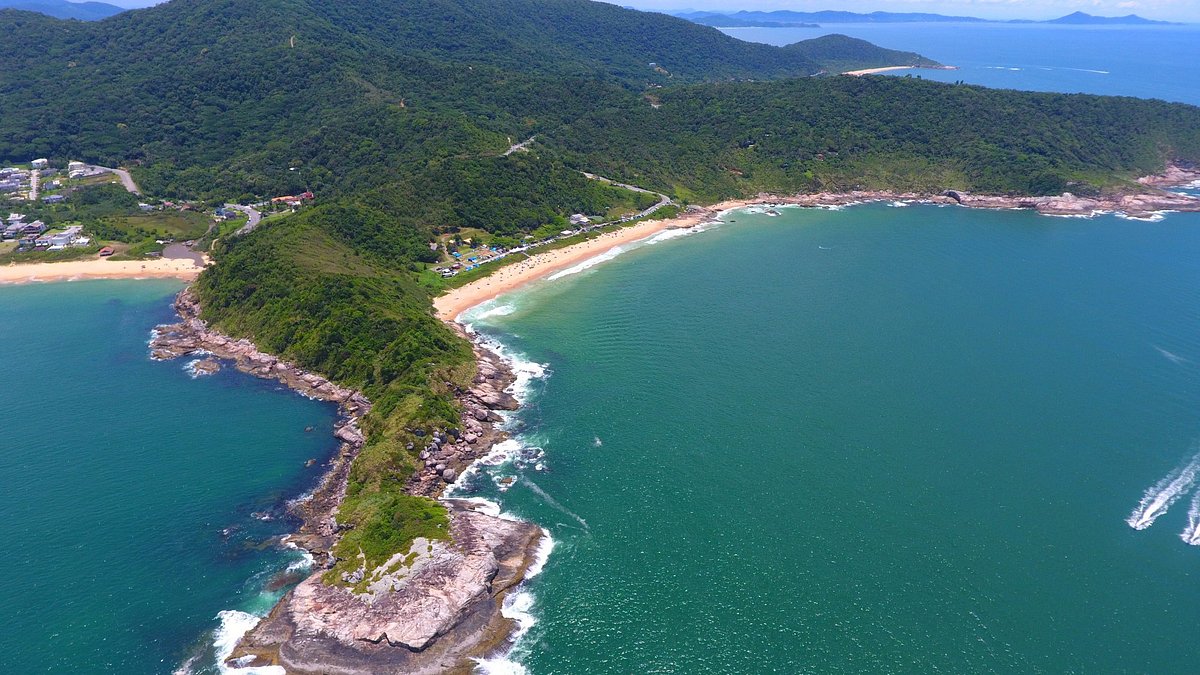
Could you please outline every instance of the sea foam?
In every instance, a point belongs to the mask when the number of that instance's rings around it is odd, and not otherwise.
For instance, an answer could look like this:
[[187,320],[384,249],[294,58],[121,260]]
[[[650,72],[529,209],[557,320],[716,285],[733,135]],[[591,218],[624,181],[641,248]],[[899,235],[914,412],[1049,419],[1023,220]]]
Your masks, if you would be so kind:
[[214,633],[214,647],[219,671],[224,675],[286,675],[285,669],[279,666],[267,666],[240,668],[227,666],[224,661],[231,655],[241,638],[261,621],[260,617],[237,610],[225,610],[218,613],[220,625]]
[[1146,490],[1138,505],[1126,520],[1130,527],[1137,530],[1147,529],[1179,499],[1190,491],[1200,470],[1200,451],[1175,468],[1155,484]]

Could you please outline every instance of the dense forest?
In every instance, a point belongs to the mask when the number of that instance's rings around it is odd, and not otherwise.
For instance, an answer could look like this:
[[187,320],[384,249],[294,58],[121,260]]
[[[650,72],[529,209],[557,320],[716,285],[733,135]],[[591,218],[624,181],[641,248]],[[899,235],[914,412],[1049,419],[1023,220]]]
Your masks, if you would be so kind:
[[[473,368],[470,346],[432,316],[429,290],[417,282],[435,234],[468,227],[514,238],[572,214],[645,207],[648,196],[587,179],[579,171],[591,171],[695,203],[760,192],[864,187],[1026,193],[1113,189],[1172,160],[1200,162],[1200,108],[1111,97],[1024,93],[901,78],[814,76],[862,67],[935,64],[913,53],[891,51],[838,35],[779,48],[746,43],[680,19],[581,0],[176,0],[93,23],[59,21],[27,12],[0,11],[0,162],[43,156],[128,166],[151,196],[243,201],[312,189],[319,204],[213,246],[216,261],[195,284],[207,319],[229,334],[251,337],[263,348],[367,393],[376,406],[364,422],[368,443],[352,467],[348,497],[337,518],[355,527],[342,544],[383,560],[438,516],[437,506],[402,492],[415,461],[404,448],[416,430],[459,423],[448,384],[468,382]],[[530,139],[527,151],[505,154],[512,144]]]

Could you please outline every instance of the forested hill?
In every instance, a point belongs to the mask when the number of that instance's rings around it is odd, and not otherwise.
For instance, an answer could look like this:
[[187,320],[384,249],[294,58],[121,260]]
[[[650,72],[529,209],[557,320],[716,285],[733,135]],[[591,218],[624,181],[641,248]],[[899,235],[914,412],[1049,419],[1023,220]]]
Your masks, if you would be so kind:
[[178,196],[214,191],[233,195],[292,189],[288,169],[299,161],[315,169],[302,179],[310,185],[339,189],[390,174],[357,169],[375,163],[404,167],[433,157],[501,152],[511,138],[557,126],[614,95],[687,82],[811,75],[831,65],[841,68],[924,62],[917,54],[888,51],[849,37],[832,37],[784,48],[748,43],[676,18],[580,0],[175,0],[152,8],[127,12],[99,23],[66,22],[24,12],[0,11],[0,85],[6,105],[0,120],[0,159],[19,160],[34,156],[65,157],[136,166],[151,191]]

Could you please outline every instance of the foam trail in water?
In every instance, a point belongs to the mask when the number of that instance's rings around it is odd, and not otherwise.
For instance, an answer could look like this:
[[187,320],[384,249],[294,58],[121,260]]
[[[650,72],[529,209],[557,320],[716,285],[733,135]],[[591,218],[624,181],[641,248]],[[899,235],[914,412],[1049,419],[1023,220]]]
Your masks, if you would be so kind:
[[1163,356],[1173,363],[1180,365],[1190,363],[1188,359],[1173,353],[1154,344],[1154,348]]
[[565,507],[537,485],[527,478],[522,477],[521,481],[549,505],[559,511],[578,521],[585,531],[590,533],[590,528],[586,521],[581,517]]
[[1125,521],[1135,530],[1143,530],[1151,526],[1157,518],[1164,514],[1174,502],[1187,493],[1193,486],[1197,473],[1200,469],[1200,452],[1189,458],[1186,462],[1177,467],[1145,492],[1138,505]]
[[1188,523],[1186,527],[1180,534],[1180,538],[1189,545],[1195,546],[1200,545],[1200,490],[1192,498],[1188,514]]

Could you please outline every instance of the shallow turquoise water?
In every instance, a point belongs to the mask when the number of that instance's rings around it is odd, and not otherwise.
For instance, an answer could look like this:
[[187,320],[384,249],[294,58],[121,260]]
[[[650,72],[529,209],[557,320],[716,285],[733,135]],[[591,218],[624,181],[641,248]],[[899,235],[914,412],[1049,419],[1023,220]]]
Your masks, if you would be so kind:
[[[1195,626],[1200,625],[1200,549],[1181,540],[1191,506],[1187,491],[1149,528],[1138,532],[1125,523],[1145,493],[1200,450],[1200,216],[1175,214],[1153,224],[1107,216],[1088,220],[934,207],[890,208],[879,203],[840,211],[785,209],[781,218],[739,213],[715,229],[628,252],[605,265],[501,299],[475,326],[550,369],[521,414],[525,441],[544,450],[543,468],[500,466],[473,482],[476,492],[548,527],[559,543],[542,575],[529,583],[536,623],[515,654],[534,673],[626,672],[1189,672],[1195,668]],[[520,477],[504,494],[486,478]]]
[[267,611],[275,596],[263,587],[299,555],[278,548],[272,539],[294,526],[282,515],[283,502],[313,485],[322,467],[304,468],[306,459],[324,460],[332,453],[333,408],[229,369],[194,381],[184,370],[184,361],[152,362],[145,347],[152,327],[173,318],[169,301],[180,285],[161,281],[96,281],[0,288],[0,331],[6,351],[0,362],[0,406],[5,412],[0,445],[0,510],[5,522],[5,582],[0,588],[0,673],[58,672],[167,673],[197,654],[194,670],[203,670],[221,610]]

